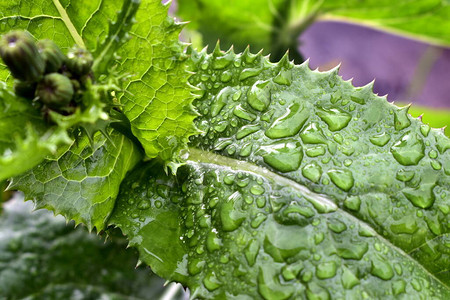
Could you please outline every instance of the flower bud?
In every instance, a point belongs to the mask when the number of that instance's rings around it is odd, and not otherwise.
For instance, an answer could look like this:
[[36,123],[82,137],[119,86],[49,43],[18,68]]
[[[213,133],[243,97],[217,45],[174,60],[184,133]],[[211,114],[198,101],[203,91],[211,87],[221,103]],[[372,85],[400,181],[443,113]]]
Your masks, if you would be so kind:
[[65,59],[64,55],[56,44],[52,41],[48,39],[44,39],[37,42],[37,47],[45,62],[45,73],[50,73],[58,71],[62,65]]
[[37,86],[36,82],[30,82],[16,81],[14,84],[14,88],[15,94],[21,97],[26,98],[32,100],[35,96],[36,86]]
[[22,31],[12,31],[2,36],[0,40],[0,56],[11,72],[14,77],[23,81],[37,81],[43,74],[45,68],[45,64],[44,60],[40,54],[33,38],[28,32]]
[[81,48],[77,46],[72,47],[67,54],[66,65],[70,72],[80,76],[88,74],[91,70],[93,63],[93,57],[91,53],[85,49]]
[[52,109],[60,109],[69,104],[73,96],[74,92],[72,84],[70,79],[58,73],[50,73],[44,77],[42,81],[37,86],[36,94],[43,103],[48,107]]

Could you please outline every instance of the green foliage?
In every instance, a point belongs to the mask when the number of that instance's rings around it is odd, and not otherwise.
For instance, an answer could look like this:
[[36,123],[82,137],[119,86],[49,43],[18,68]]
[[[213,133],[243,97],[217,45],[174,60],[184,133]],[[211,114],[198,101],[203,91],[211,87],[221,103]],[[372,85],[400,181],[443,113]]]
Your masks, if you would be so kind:
[[19,197],[4,205],[5,209],[0,218],[0,298],[5,299],[118,299],[156,299],[161,292],[163,282],[154,277],[143,267],[135,269],[137,258],[133,250],[124,250],[126,245],[125,240],[118,238],[106,242],[93,234],[89,234],[82,228],[74,229],[72,221],[68,226],[62,217],[55,218],[51,213],[45,211],[31,212],[32,205],[25,203]]
[[436,44],[450,46],[450,22],[448,17],[450,12],[450,5],[449,1],[431,0],[401,0],[397,1],[383,0],[374,1],[368,0],[322,0],[318,1],[300,0],[253,0],[249,1],[229,0],[179,0],[179,15],[185,19],[194,21],[191,29],[198,29],[203,35],[205,43],[213,46],[219,38],[222,44],[227,47],[234,45],[237,50],[242,51],[249,44],[258,49],[264,48],[267,52],[272,54],[271,58],[276,61],[282,56],[287,49],[295,52],[297,47],[297,38],[312,22],[326,20],[333,20],[356,23]]
[[450,142],[440,130],[432,129],[407,115],[407,109],[396,107],[372,93],[372,87],[355,88],[337,75],[337,69],[324,73],[311,71],[306,64],[295,66],[289,63],[286,57],[278,64],[271,64],[262,55],[225,53],[216,48],[213,54],[191,52],[192,82],[202,93],[194,104],[202,115],[195,121],[203,134],[192,139],[189,158],[176,179],[160,173],[162,168],[152,163],[135,171],[122,185],[117,207],[109,223],[122,229],[132,245],[138,248],[142,259],[159,275],[181,282],[189,287],[194,297],[207,298],[241,297],[273,299],[302,298],[388,298],[425,296],[445,299],[450,296],[449,252],[446,245],[449,232],[449,152]]
[[[93,107],[73,115],[56,118],[57,125],[49,128],[32,106],[3,87],[1,96],[6,104],[0,109],[0,153],[22,153],[17,140],[26,140],[25,124],[29,123],[36,132],[29,153],[35,153],[40,140],[51,129],[69,130],[77,140],[63,147],[53,142],[46,153],[29,163],[24,160],[13,160],[23,169],[11,174],[0,169],[0,180],[12,176],[10,188],[24,191],[26,199],[33,199],[37,208],[46,208],[97,230],[120,228],[132,246],[138,249],[142,261],[167,280],[179,281],[191,289],[192,298],[286,299],[371,298],[450,298],[449,246],[450,141],[441,130],[433,128],[408,115],[408,107],[400,108],[373,94],[371,85],[356,88],[339,77],[336,69],[323,73],[310,70],[307,63],[294,66],[285,55],[279,63],[272,63],[260,54],[224,52],[217,46],[212,54],[187,49],[177,39],[182,26],[167,16],[168,7],[155,0],[137,1],[125,0],[119,13],[115,13],[119,6],[101,1],[61,3],[55,1],[20,5],[1,4],[4,25],[26,28],[39,39],[53,33],[55,42],[64,49],[75,43],[93,53],[95,76],[106,86],[92,85],[82,95]],[[58,285],[50,285],[34,296],[67,298],[80,283],[51,276]],[[104,114],[102,96],[120,105],[128,121],[116,110],[120,125],[107,129],[108,121]],[[100,127],[110,135],[79,135],[72,129],[81,123]],[[87,297],[97,297],[106,292],[89,273]],[[79,270],[65,256],[62,260],[82,279],[85,269]],[[11,280],[12,293],[29,293],[15,288],[21,276],[33,276],[28,273]],[[115,88],[118,78],[125,80],[123,92]],[[108,32],[97,30],[106,27],[107,19],[117,21],[110,24]],[[70,41],[61,40],[61,33],[67,33]],[[226,17],[231,4],[223,8]],[[247,2],[240,1],[241,13]],[[264,8],[253,5],[255,13]],[[174,174],[168,174],[167,166],[171,167]],[[304,12],[312,11],[306,4]]]

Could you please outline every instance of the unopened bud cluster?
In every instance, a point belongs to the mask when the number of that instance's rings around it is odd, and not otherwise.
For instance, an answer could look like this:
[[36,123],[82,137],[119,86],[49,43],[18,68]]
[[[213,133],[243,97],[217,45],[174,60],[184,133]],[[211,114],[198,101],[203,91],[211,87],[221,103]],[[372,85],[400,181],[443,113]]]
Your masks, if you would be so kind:
[[70,49],[66,56],[53,41],[45,39],[36,42],[32,36],[27,32],[23,31],[12,31],[2,36],[0,40],[0,56],[11,72],[12,76],[17,79],[14,86],[16,94],[27,99],[39,101],[47,108],[62,113],[71,113],[76,106],[79,96],[85,87],[86,80],[92,79],[92,71],[93,57],[88,51],[77,46]]

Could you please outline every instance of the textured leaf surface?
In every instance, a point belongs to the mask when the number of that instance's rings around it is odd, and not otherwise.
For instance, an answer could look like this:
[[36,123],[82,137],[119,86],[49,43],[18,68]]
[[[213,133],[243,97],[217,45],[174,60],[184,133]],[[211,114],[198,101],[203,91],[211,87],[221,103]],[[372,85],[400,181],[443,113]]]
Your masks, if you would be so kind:
[[142,156],[139,150],[133,142],[114,130],[111,134],[111,140],[106,139],[103,135],[98,134],[94,141],[94,149],[92,149],[88,139],[84,137],[72,145],[69,150],[63,153],[60,157],[46,160],[30,171],[12,180],[10,188],[24,191],[26,199],[33,199],[38,208],[47,208],[79,223],[84,223],[91,231],[94,226],[99,230],[103,229],[105,223],[114,207],[120,184],[127,172],[135,166]]
[[159,0],[148,0],[142,2],[136,17],[137,22],[129,33],[133,38],[123,46],[117,54],[122,57],[120,71],[132,75],[130,81],[126,87],[126,92],[121,98],[125,115],[130,119],[133,133],[141,142],[146,152],[147,156],[151,158],[159,156],[166,161],[176,160],[179,151],[185,147],[189,136],[197,132],[193,124],[193,120],[196,116],[191,105],[193,99],[187,84],[189,75],[186,70],[186,66],[181,57],[183,46],[177,39],[181,29],[181,25],[175,23],[173,19],[167,16],[168,5],[164,6]]
[[[405,108],[398,108],[373,94],[371,86],[356,88],[339,77],[336,70],[325,73],[311,71],[306,64],[294,67],[285,59],[275,66],[259,55],[224,53],[216,49],[213,55],[192,53],[193,75],[190,81],[204,93],[194,104],[202,115],[195,121],[204,134],[192,139],[190,158],[176,180],[162,175],[155,165],[134,173],[122,187],[117,207],[110,221],[122,229],[132,244],[138,248],[142,259],[162,276],[180,281],[189,286],[194,296],[209,298],[240,297],[275,299],[299,298],[322,299],[333,297],[364,298],[446,298],[450,296],[449,249],[449,153],[450,141],[441,130],[434,130],[408,115]],[[172,245],[171,251],[160,245]]]
[[380,1],[338,0],[311,1],[307,0],[257,0],[247,1],[229,0],[179,0],[179,14],[186,20],[192,20],[199,30],[204,34],[205,42],[210,45],[214,45],[219,38],[226,47],[233,45],[241,52],[249,43],[257,49],[263,48],[272,52],[280,47],[286,49],[311,22],[323,20],[334,20],[357,23],[432,43],[446,46],[450,46],[450,5],[449,1],[433,0],[404,0],[394,1],[384,0]]
[[44,211],[31,212],[32,207],[31,203],[24,203],[22,199],[16,199],[6,203],[4,213],[0,217],[0,299],[7,299],[156,299],[161,294],[163,282],[143,267],[135,269],[137,255],[129,250],[125,251],[125,244],[123,240],[117,239],[105,242],[93,234],[89,234],[82,228],[73,229],[73,222],[66,226],[66,221],[60,217],[54,217],[50,212]]
[[0,181],[20,174],[34,167],[38,164],[43,161],[46,156],[56,151],[56,147],[66,144],[71,142],[65,131],[50,128],[45,124],[38,112],[30,105],[29,101],[16,97],[4,84],[0,82]]

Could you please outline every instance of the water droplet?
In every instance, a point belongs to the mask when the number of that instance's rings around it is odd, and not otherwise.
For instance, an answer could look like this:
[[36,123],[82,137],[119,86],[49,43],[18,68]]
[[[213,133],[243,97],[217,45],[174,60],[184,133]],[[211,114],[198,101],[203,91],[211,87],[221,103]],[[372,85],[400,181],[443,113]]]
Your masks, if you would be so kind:
[[288,281],[295,279],[303,268],[304,268],[302,261],[299,261],[293,264],[284,266],[282,269],[282,275],[285,280]]
[[241,128],[236,134],[236,139],[241,139],[253,133],[257,132],[260,128],[260,126],[258,125],[249,124],[242,127]]
[[193,276],[198,274],[202,271],[204,266],[206,263],[204,260],[200,259],[193,259],[188,262],[188,270],[189,274]]
[[325,279],[334,277],[336,274],[336,268],[337,270],[336,263],[333,261],[329,261],[331,262],[324,262],[319,264],[316,269],[316,276],[320,279]]
[[361,200],[359,196],[349,196],[351,197],[347,197],[344,202],[344,206],[349,209],[355,211],[359,211],[361,203]]
[[262,70],[262,68],[247,68],[243,70],[240,75],[239,78],[240,81],[256,76],[260,74]]
[[218,238],[217,233],[216,231],[212,231],[208,233],[206,240],[206,246],[208,251],[211,252],[218,250],[221,248],[221,241],[219,237]]
[[304,106],[298,103],[295,103],[288,107],[286,113],[274,121],[266,131],[265,133],[268,138],[274,139],[293,136],[299,132],[301,128],[309,117],[308,113],[304,111]]
[[400,140],[391,147],[391,151],[395,159],[401,164],[406,166],[413,165],[417,165],[421,159],[425,156],[425,146],[422,139],[417,136],[419,135],[409,132],[402,136]]
[[344,191],[348,192],[353,186],[354,184],[354,180],[352,172],[348,170],[330,169],[327,173],[329,176],[331,180],[336,186]]
[[256,184],[257,185],[253,185],[250,189],[250,192],[254,195],[260,195],[264,193],[265,191],[264,187],[260,185]]
[[289,205],[285,210],[284,208],[283,215],[285,216],[289,216],[289,214],[297,214],[297,213],[307,218],[309,218],[315,215],[315,214],[314,210],[309,207],[305,206],[301,206],[292,204],[293,205]]
[[218,122],[214,127],[214,130],[220,133],[224,131],[227,127],[228,126],[228,122],[226,121],[222,121]]
[[249,184],[250,180],[248,177],[238,177],[237,181],[236,179],[236,184],[240,187],[242,188],[247,186]]
[[235,178],[235,174],[233,173],[229,173],[224,176],[224,183],[228,185],[230,185],[234,183]]
[[225,231],[233,231],[237,229],[242,224],[245,219],[245,213],[238,209],[239,204],[241,197],[238,191],[229,196],[226,202],[221,205],[220,210],[220,217],[222,225],[222,229]]
[[251,225],[251,227],[256,229],[257,228],[267,219],[267,216],[261,213],[258,213],[256,217],[252,220]]
[[314,235],[314,241],[316,245],[320,244],[324,239],[325,237],[324,233],[321,232]]
[[429,157],[434,159],[437,158],[438,154],[436,150],[435,151],[434,149],[430,151],[428,155],[429,155]]
[[340,245],[336,247],[337,253],[339,256],[345,259],[348,259],[361,260],[364,255],[368,250],[368,244],[363,242],[362,243],[352,242]]
[[408,234],[412,234],[417,231],[418,227],[414,217],[408,216],[406,216],[398,220],[394,223],[390,225],[390,228],[393,233],[400,234],[404,233]]
[[155,203],[155,207],[157,208],[161,208],[162,206],[162,202],[158,200],[156,200]]
[[397,131],[400,130],[401,130],[409,126],[410,126],[411,123],[408,117],[408,112],[409,106],[398,109],[397,108],[394,112],[394,126]]
[[403,293],[405,293],[406,289],[406,282],[404,280],[400,279],[401,280],[395,281],[392,285],[392,291],[394,296],[397,296]]
[[262,267],[264,268],[260,268],[258,276],[258,291],[264,299],[269,300],[277,299],[282,300],[290,298],[293,294],[295,290],[295,287],[291,285],[281,285],[277,275],[274,270],[267,266]]
[[139,203],[138,208],[138,209],[142,210],[146,210],[147,209],[151,207],[149,206],[151,206],[149,201],[145,200],[143,200]]
[[403,182],[407,182],[411,180],[414,176],[414,171],[409,171],[401,169],[397,172],[396,176],[396,180],[397,179]]
[[[295,255],[303,249],[307,249],[311,248],[309,239],[307,235],[298,235],[298,226],[286,226],[273,222],[266,224],[266,234],[264,242],[264,248],[265,252],[272,256],[273,259],[277,262],[282,262],[291,257]],[[297,238],[292,238],[294,236]]]
[[327,143],[327,139],[324,135],[322,131],[318,126],[317,123],[311,123],[301,132],[300,136],[303,142],[307,144],[325,144]]
[[305,151],[308,156],[311,157],[315,157],[320,156],[325,154],[326,150],[326,148],[322,145],[314,145],[316,146],[311,146],[307,147]]
[[343,222],[336,220],[334,220],[334,221],[328,224],[328,228],[332,230],[332,231],[336,233],[340,233],[346,230],[347,228],[347,226]]
[[287,86],[291,85],[292,79],[292,73],[291,71],[282,69],[274,79],[274,82],[281,85],[285,85]]
[[262,112],[263,111],[269,106],[271,99],[270,85],[270,81],[266,81],[258,80],[258,81],[254,83],[250,90],[248,92],[247,96],[247,100],[250,106],[254,109]]
[[414,205],[423,209],[430,208],[433,204],[435,200],[435,195],[433,190],[436,184],[433,183],[422,183],[416,188],[407,188],[403,190],[403,193],[408,200]]
[[225,55],[215,59],[212,64],[214,69],[218,70],[223,69],[230,65],[233,61],[234,59],[233,55]]
[[215,290],[221,286],[221,284],[216,275],[214,271],[210,271],[205,277],[203,280],[203,283],[207,290],[208,289],[209,291],[213,291]]
[[426,137],[428,136],[430,130],[430,126],[425,124],[423,124],[420,126],[420,130],[423,136]]
[[249,156],[250,155],[252,150],[252,145],[253,147],[252,143],[249,142],[249,143],[244,144],[241,149],[239,153],[240,156],[245,157]]
[[325,109],[327,108],[322,108],[317,111],[317,115],[326,123],[331,131],[335,131],[340,130],[346,127],[350,121],[351,119],[351,115],[337,108]]
[[232,142],[233,142],[231,138],[219,138],[214,144],[213,146],[214,150],[218,151],[222,150],[226,147],[232,144]]
[[440,162],[436,161],[435,162],[434,160],[430,162],[431,165],[434,170],[440,170],[442,168],[442,164]]
[[249,265],[249,266],[253,266],[255,264],[256,260],[260,247],[259,242],[256,240],[252,240],[245,250],[244,253],[244,254]]
[[220,79],[223,83],[229,82],[232,78],[232,73],[228,71],[226,71],[221,74]]
[[236,106],[233,111],[233,114],[242,119],[250,121],[254,121],[256,119],[256,115],[253,114],[244,109],[241,104],[240,104]]
[[417,278],[413,278],[410,283],[411,283],[411,286],[418,292],[420,292],[422,289],[422,287],[419,280]]
[[309,163],[311,164],[307,164],[302,170],[302,175],[306,178],[310,180],[315,183],[318,183],[320,180],[322,174],[322,170],[320,166],[315,163]]
[[351,289],[355,286],[359,284],[360,282],[359,280],[351,270],[345,267],[343,267],[343,271],[341,279],[342,284],[345,289]]
[[394,276],[394,272],[393,269],[389,263],[384,260],[374,257],[371,262],[371,274],[380,278],[381,279],[385,280],[389,280]]
[[213,101],[212,105],[211,106],[211,116],[214,117],[218,115],[224,106],[228,103],[228,99],[235,91],[236,90],[232,87],[226,87],[220,91]]
[[387,144],[391,138],[392,137],[388,134],[386,133],[383,133],[375,135],[371,137],[370,136],[370,141],[375,145],[381,147]]
[[330,298],[330,296],[328,290],[327,290],[316,283],[314,282],[310,282],[312,283],[308,284],[308,288],[306,291],[306,295],[308,300],[329,300]]
[[260,148],[263,154],[262,155],[265,163],[277,170],[284,173],[297,170],[300,166],[301,162],[303,158],[303,153],[302,148],[300,142],[293,140],[285,140],[284,142],[263,146]]

